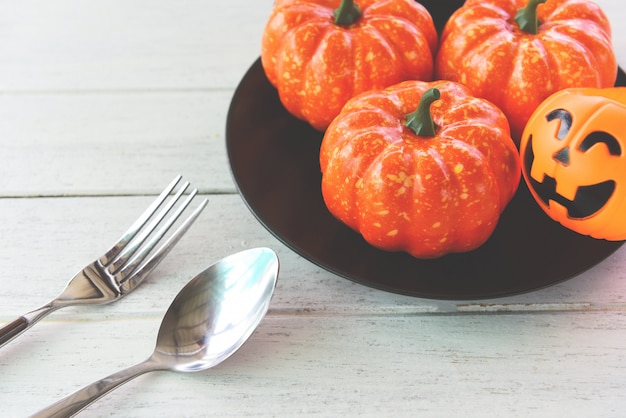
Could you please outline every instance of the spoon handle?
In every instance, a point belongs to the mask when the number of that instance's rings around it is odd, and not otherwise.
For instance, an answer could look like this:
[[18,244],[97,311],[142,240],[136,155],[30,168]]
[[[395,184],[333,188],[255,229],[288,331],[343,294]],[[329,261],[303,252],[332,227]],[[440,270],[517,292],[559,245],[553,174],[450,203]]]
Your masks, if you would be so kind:
[[90,384],[69,395],[31,416],[31,418],[46,418],[50,417],[61,418],[69,417],[73,416],[104,395],[136,377],[148,372],[158,370],[159,368],[156,362],[150,358],[140,363],[112,374],[100,380]]

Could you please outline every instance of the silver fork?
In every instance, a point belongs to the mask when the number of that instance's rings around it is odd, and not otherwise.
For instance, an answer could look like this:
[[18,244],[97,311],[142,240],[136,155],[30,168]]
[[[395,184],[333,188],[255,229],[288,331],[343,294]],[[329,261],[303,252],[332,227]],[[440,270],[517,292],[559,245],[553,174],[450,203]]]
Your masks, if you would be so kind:
[[[171,183],[110,249],[98,259],[86,266],[71,279],[61,294],[53,300],[39,308],[21,316],[0,329],[0,348],[4,345],[31,327],[47,315],[60,308],[73,305],[102,304],[113,302],[125,296],[134,290],[156,266],[160,263],[193,223],[209,201],[205,198],[191,214],[165,241],[156,251],[154,249],[198,193],[194,188],[181,203],[176,205],[189,186],[189,182],[184,183],[170,200],[168,198],[182,178],[179,174]],[[164,221],[169,212],[173,213]]]

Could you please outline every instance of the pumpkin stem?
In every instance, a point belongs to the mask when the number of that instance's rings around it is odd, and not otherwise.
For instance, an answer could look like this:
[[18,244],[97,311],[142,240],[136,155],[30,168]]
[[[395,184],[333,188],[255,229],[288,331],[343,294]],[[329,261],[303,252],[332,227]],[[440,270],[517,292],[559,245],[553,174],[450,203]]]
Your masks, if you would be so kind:
[[361,16],[361,11],[357,4],[355,4],[353,0],[342,0],[341,5],[335,10],[333,14],[335,18],[334,24],[341,26],[349,26],[356,22]]
[[435,88],[431,88],[424,93],[416,111],[407,115],[406,116],[406,126],[415,132],[419,136],[428,137],[432,137],[436,135],[436,128],[431,116],[430,107],[434,101],[439,100],[441,95],[439,89]]
[[537,34],[538,30],[539,23],[537,13],[537,7],[541,4],[545,3],[548,0],[529,0],[529,1],[526,7],[519,9],[515,17],[515,20],[518,24],[521,30],[528,33],[533,34]]

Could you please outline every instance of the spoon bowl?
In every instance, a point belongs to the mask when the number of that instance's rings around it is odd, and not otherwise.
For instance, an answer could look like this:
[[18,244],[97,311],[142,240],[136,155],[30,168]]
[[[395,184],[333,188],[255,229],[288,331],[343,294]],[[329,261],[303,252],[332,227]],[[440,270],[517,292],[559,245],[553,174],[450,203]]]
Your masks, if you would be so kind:
[[268,309],[278,276],[279,262],[275,252],[267,248],[255,248],[231,255],[215,263],[191,280],[179,293],[172,302],[163,319],[159,330],[155,349],[151,356],[144,361],[91,384],[64,398],[37,413],[32,417],[66,417],[74,415],[107,393],[139,375],[156,370],[167,370],[183,372],[193,372],[205,370],[219,364],[238,350],[255,330]]
[[278,259],[274,252],[266,248],[258,248],[231,255],[214,264],[190,281],[174,299],[164,317],[158,335],[154,356],[171,370],[186,372],[193,372],[210,368],[222,362],[240,348],[256,328],[268,309],[275,285],[278,272]]

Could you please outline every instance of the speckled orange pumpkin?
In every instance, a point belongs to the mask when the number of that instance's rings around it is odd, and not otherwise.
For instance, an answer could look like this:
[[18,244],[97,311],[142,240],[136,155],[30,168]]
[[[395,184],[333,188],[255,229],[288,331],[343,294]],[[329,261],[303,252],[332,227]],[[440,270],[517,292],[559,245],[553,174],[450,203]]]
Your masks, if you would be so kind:
[[521,176],[518,152],[510,136],[508,122],[500,110],[487,101],[473,97],[465,86],[447,81],[431,82],[407,81],[382,90],[369,91],[350,100],[326,131],[321,146],[322,194],[329,211],[340,220],[358,232],[373,246],[390,251],[405,251],[418,258],[434,258],[448,253],[469,251],[482,245],[493,232],[501,213],[516,191]]
[[262,65],[269,80],[277,89],[282,103],[289,112],[299,118],[307,121],[318,130],[324,130],[350,97],[373,88],[382,88],[408,79],[431,80],[437,43],[437,35],[432,18],[426,9],[419,3],[413,0],[296,0],[277,0],[263,32],[261,52]]
[[523,135],[520,150],[523,160],[523,174],[531,192],[542,209],[553,219],[568,228],[585,235],[608,240],[626,240],[626,124],[626,87],[603,89],[567,89],[556,93],[544,101],[531,116]]
[[614,85],[617,73],[617,64],[611,43],[611,30],[608,20],[598,5],[589,0],[468,0],[449,19],[441,35],[441,42],[436,61],[436,78],[452,80],[466,84],[476,96],[485,98],[501,108],[510,121],[513,139],[519,143],[522,132],[530,116],[540,103],[551,94],[562,89],[576,87],[608,88]]

